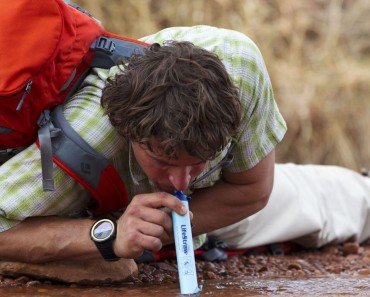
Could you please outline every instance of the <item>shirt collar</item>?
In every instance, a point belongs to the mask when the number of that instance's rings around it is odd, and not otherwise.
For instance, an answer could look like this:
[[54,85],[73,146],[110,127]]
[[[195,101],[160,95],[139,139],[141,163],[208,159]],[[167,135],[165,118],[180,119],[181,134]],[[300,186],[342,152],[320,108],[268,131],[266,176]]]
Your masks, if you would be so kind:
[[148,178],[144,171],[141,168],[136,159],[133,151],[132,148],[131,142],[129,142],[129,148],[128,146],[129,154],[129,168],[131,177],[133,181],[136,185],[139,185],[139,182],[143,180]]

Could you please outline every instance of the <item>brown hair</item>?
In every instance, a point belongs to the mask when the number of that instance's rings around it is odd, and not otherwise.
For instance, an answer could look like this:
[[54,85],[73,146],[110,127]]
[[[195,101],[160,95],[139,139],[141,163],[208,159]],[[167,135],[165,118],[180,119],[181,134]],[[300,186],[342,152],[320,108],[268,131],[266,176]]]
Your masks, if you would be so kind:
[[189,155],[197,157],[203,160],[211,159],[226,146],[230,138],[236,134],[240,123],[241,113],[241,107],[237,89],[233,84],[223,64],[216,55],[188,42],[167,41],[163,46],[155,43],[140,54],[134,54],[124,67],[124,71],[108,82],[103,92],[102,99],[102,104],[112,124],[125,139],[145,145],[151,150],[153,137],[157,139],[158,149],[171,158],[176,158],[178,149],[183,147]]

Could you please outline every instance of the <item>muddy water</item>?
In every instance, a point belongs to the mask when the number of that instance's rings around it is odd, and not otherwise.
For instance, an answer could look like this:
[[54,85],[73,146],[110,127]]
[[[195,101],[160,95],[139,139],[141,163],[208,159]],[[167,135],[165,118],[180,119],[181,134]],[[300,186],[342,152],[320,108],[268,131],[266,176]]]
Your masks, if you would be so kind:
[[[245,278],[232,280],[218,281],[209,280],[203,283],[203,289],[200,296],[211,296],[224,297],[266,295],[270,296],[277,295],[301,295],[310,296],[327,295],[336,296],[340,295],[345,296],[370,296],[370,277],[359,278],[349,277],[326,277],[324,278],[311,278],[303,279],[281,278],[269,279]],[[76,297],[93,296],[106,297],[127,296],[134,297],[138,296],[163,297],[181,296],[177,284],[151,285],[131,285],[129,284],[125,286],[115,287],[74,287],[42,285],[33,287],[26,287],[0,288],[0,296],[69,296]]]

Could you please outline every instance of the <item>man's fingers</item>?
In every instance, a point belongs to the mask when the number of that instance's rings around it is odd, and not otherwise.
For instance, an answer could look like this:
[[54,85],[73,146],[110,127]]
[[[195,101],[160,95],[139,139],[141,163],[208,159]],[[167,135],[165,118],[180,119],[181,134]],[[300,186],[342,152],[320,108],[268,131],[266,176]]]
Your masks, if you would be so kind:
[[171,214],[161,209],[155,209],[147,207],[143,207],[141,210],[141,214],[140,218],[147,222],[153,223],[163,227],[167,232],[172,230],[172,225]]
[[164,227],[161,226],[156,224],[146,222],[142,222],[138,228],[138,229],[142,234],[154,237],[160,238],[162,235],[164,231]]
[[129,247],[123,248],[130,252],[126,253],[122,253],[121,256],[125,258],[136,258],[141,256],[145,250],[154,251],[154,252],[159,251],[162,247],[162,242],[159,238],[147,235],[141,233],[137,233],[135,237],[131,240],[129,242]]
[[137,245],[144,250],[157,251],[159,251],[162,247],[162,243],[160,239],[159,238],[143,234],[141,234],[137,237],[136,242],[137,240]]

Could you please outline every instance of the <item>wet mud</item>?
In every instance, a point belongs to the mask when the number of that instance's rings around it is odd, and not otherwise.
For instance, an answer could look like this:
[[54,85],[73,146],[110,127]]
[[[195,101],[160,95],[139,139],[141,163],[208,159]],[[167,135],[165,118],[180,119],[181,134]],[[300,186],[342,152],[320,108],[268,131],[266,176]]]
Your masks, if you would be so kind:
[[[288,295],[313,296],[370,296],[370,287],[369,278],[360,278],[339,276],[328,276],[330,277],[312,278],[303,278],[299,279],[291,278],[240,278],[233,280],[208,280],[204,282],[202,292],[197,296],[216,296],[220,297],[253,296],[272,296],[279,295],[284,296]],[[0,288],[0,296],[65,296],[80,297],[89,296],[110,297],[127,296],[134,297],[138,296],[163,297],[184,296],[179,293],[178,285],[173,283],[166,283],[162,285],[147,285],[128,284],[118,287],[68,287],[57,285],[44,285],[36,287],[24,288],[26,287]]]
[[[296,251],[283,256],[274,256],[269,253],[254,253],[247,255],[229,257],[228,261],[214,262],[197,261],[198,281],[204,287],[201,295],[222,296],[285,295],[304,295],[308,296],[321,295],[370,296],[370,244],[360,246],[354,243],[347,243],[343,245],[330,246],[317,250]],[[180,296],[178,283],[176,262],[171,260],[162,262],[147,264],[139,264],[139,275],[135,282],[96,287],[90,286],[69,285],[51,282],[50,280],[34,280],[24,276],[14,279],[4,276],[0,276],[0,296],[141,296]]]

